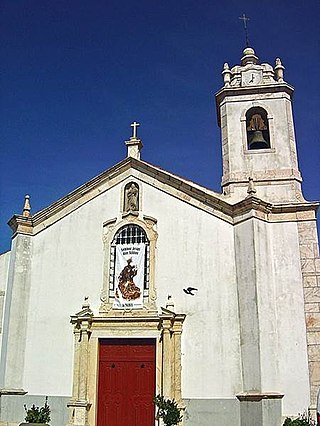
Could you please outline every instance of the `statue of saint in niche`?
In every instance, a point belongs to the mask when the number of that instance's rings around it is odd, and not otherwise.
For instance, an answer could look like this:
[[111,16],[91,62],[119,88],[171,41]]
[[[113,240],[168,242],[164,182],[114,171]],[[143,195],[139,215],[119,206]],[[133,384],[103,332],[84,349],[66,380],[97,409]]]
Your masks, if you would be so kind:
[[125,197],[124,210],[127,212],[134,211],[138,211],[139,209],[139,191],[138,186],[134,183],[129,183],[125,188]]

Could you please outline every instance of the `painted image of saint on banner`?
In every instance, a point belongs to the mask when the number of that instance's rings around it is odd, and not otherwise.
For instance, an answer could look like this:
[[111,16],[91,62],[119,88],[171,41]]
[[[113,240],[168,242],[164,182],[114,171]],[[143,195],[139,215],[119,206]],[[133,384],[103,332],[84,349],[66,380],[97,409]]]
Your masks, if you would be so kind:
[[113,307],[118,309],[127,308],[141,308],[143,305],[143,294],[144,270],[145,244],[133,244],[129,245],[118,245],[116,249],[116,262],[115,275],[116,279],[115,286],[115,298]]
[[139,298],[141,294],[140,288],[136,286],[133,279],[137,274],[137,269],[135,265],[131,265],[132,261],[132,258],[129,258],[126,265],[121,272],[118,278],[119,280],[119,289],[121,292],[123,298],[127,300],[135,300]]

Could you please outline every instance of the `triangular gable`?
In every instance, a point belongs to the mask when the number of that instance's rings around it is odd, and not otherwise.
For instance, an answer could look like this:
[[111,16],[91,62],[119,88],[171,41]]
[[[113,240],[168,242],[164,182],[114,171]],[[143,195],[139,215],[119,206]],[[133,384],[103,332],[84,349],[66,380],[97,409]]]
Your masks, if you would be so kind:
[[[144,161],[139,160],[129,157],[119,163],[108,169],[50,205],[31,216],[29,220],[32,224],[34,234],[46,228],[88,202],[124,180],[132,174],[141,180],[154,186],[173,196],[179,198],[185,202],[207,211],[212,214],[222,215],[224,219],[231,222],[232,206],[226,202],[222,200],[222,195],[208,189]],[[13,221],[8,222],[11,225]]]
[[9,224],[14,233],[36,234],[55,223],[93,199],[131,176],[187,203],[229,223],[234,224],[245,219],[244,212],[256,211],[260,212],[256,216],[263,220],[279,220],[279,211],[291,213],[309,209],[316,210],[319,203],[294,203],[274,204],[268,203],[251,194],[243,200],[235,204],[225,201],[222,194],[215,192],[144,161],[139,160],[132,157],[128,157],[89,181],[32,216],[26,217],[19,215],[15,215],[10,219]]

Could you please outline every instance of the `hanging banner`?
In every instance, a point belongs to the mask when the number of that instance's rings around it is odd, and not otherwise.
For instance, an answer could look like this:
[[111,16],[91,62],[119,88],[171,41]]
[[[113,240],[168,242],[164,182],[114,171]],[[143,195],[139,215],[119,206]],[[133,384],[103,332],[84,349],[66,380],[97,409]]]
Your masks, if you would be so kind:
[[135,309],[143,307],[144,270],[145,258],[145,244],[117,244],[116,247],[115,272],[115,297],[113,305],[113,308],[118,309]]

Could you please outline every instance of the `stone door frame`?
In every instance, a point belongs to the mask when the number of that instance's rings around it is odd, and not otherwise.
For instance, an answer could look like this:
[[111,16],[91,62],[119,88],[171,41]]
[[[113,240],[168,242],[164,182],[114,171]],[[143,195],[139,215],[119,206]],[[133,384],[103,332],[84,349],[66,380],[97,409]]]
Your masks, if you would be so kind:
[[70,318],[74,328],[74,353],[72,397],[68,404],[69,414],[68,426],[92,426],[96,425],[97,411],[98,372],[99,362],[99,339],[109,338],[154,338],[156,342],[156,394],[161,394],[170,399],[174,398],[180,405],[182,401],[181,394],[181,341],[182,327],[186,314],[177,314],[163,307],[160,314],[146,314],[142,311],[135,311],[116,313],[112,316],[94,316],[88,304],[84,304],[82,311]]

